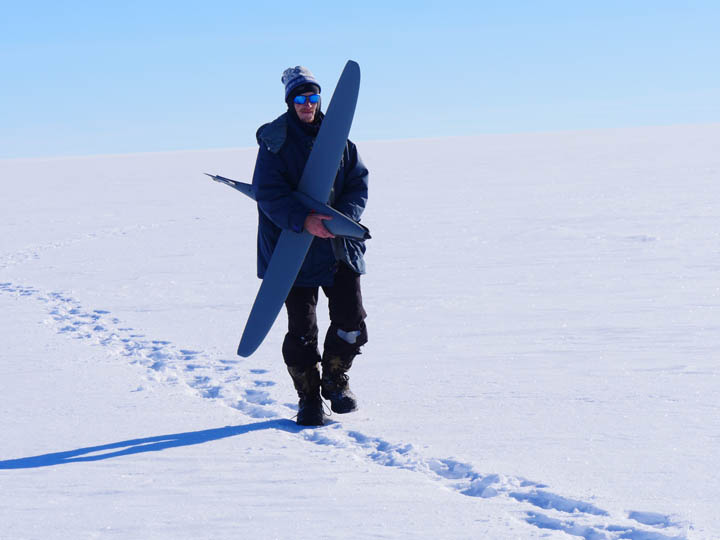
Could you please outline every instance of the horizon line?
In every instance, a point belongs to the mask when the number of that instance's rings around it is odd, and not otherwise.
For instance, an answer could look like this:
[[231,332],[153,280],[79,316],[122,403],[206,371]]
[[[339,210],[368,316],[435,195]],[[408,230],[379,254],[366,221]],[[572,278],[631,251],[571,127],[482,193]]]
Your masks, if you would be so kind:
[[[445,135],[433,137],[413,137],[378,139],[350,139],[357,144],[366,143],[397,143],[415,141],[426,141],[456,139],[468,139],[482,137],[502,137],[526,135],[558,134],[621,131],[629,131],[647,129],[659,129],[720,126],[720,122],[716,121],[698,122],[663,124],[649,124],[614,127],[554,129],[531,129],[522,131],[504,132],[487,132],[468,135]],[[127,152],[115,152],[80,154],[69,154],[5,157],[0,157],[0,162],[17,161],[32,161],[45,160],[49,161],[75,159],[87,159],[169,154],[238,151],[255,150],[257,145],[250,146],[234,146],[206,148],[183,148],[167,150],[146,150]]]

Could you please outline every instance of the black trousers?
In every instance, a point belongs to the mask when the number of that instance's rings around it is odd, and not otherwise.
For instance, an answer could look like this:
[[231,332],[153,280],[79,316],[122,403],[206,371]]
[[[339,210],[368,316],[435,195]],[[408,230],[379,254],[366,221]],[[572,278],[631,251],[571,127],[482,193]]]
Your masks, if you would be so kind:
[[[326,353],[344,356],[353,356],[359,352],[359,348],[367,342],[367,331],[364,321],[367,315],[363,307],[360,283],[360,275],[343,263],[339,263],[332,286],[321,288],[328,299],[329,309],[330,325],[325,338],[324,349]],[[319,287],[293,287],[285,301],[288,317],[288,329],[283,346],[283,357],[287,365],[302,367],[310,367],[320,360],[318,345],[318,330],[316,312],[319,291]],[[349,334],[355,339],[352,343],[340,336]]]

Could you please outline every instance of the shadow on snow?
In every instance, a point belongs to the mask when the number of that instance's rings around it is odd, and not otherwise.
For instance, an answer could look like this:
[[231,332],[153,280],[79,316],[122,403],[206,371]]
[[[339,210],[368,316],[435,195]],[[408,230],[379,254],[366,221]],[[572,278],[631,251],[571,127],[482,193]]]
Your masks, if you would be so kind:
[[119,442],[67,451],[15,459],[0,461],[0,469],[20,469],[44,467],[73,463],[98,461],[128,455],[160,451],[171,448],[201,444],[256,431],[272,429],[295,433],[299,432],[302,428],[289,419],[277,419],[237,426],[229,426],[199,431],[173,434],[128,440]]

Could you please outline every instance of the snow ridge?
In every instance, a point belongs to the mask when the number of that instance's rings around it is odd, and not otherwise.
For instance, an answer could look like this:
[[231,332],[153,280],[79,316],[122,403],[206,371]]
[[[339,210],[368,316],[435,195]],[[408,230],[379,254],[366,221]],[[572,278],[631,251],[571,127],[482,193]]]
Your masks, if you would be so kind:
[[[321,428],[296,430],[296,434],[308,442],[343,449],[378,465],[403,469],[424,475],[442,487],[466,496],[481,498],[501,497],[515,505],[520,519],[539,529],[555,530],[588,540],[684,540],[690,526],[659,513],[631,510],[624,516],[615,516],[591,503],[567,497],[548,491],[548,485],[513,476],[495,473],[481,474],[470,464],[449,458],[427,458],[410,444],[394,443],[345,428],[338,421]],[[60,291],[46,292],[33,287],[4,282],[0,284],[0,292],[22,299],[33,299],[44,304],[49,316],[44,322],[58,333],[104,348],[108,354],[144,368],[150,384],[184,385],[199,397],[218,401],[264,423],[271,419],[286,418],[294,406],[280,403],[271,396],[276,382],[267,378],[267,370],[240,368],[241,360],[220,358],[200,351],[178,347],[169,341],[149,338],[142,331],[126,325],[105,309],[86,309],[75,299]],[[0,268],[34,256],[32,251],[1,261]],[[174,444],[161,441],[169,448]]]

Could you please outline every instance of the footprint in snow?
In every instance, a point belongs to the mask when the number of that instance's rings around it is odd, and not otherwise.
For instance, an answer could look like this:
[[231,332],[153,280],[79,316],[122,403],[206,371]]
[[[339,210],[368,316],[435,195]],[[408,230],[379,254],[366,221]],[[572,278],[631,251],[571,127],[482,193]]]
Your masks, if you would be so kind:
[[629,518],[645,525],[664,528],[675,527],[681,526],[681,524],[673,521],[670,516],[652,512],[631,511],[627,514]]
[[244,393],[246,401],[258,405],[270,405],[276,402],[272,399],[271,399],[268,393],[265,391],[253,389],[247,389]]

